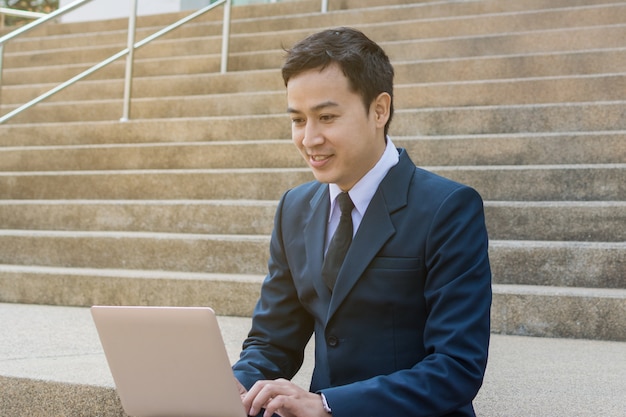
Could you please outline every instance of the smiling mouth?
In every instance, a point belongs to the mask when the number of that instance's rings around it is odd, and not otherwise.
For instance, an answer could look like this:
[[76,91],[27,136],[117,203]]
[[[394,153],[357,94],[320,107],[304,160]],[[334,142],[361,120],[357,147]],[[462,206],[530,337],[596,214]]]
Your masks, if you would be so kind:
[[329,156],[327,155],[310,155],[310,159],[313,161],[318,162],[323,161],[329,158]]

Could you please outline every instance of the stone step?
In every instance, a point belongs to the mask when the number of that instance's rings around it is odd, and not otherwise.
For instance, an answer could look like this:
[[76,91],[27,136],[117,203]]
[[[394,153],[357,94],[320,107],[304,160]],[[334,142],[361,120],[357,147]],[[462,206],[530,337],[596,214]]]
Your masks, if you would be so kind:
[[[27,34],[21,39],[59,36],[97,32],[124,31],[128,28],[128,18],[115,18],[111,19],[84,21],[80,22],[52,23],[45,25]],[[320,0],[299,0],[297,1],[284,1],[261,4],[237,5],[231,9],[231,19],[253,19],[286,14],[307,13],[315,13],[320,11]],[[191,14],[194,10],[186,10],[179,12],[144,15],[137,16],[137,28],[153,27],[159,29]],[[222,11],[221,7],[216,10],[207,12],[200,20],[207,22],[216,21],[222,21]],[[608,3],[616,0],[601,1],[597,0],[590,0],[599,3]],[[392,4],[396,3],[400,0],[387,0]],[[408,3],[415,2],[412,0]]]
[[[279,73],[274,69],[270,70],[232,72],[224,74],[212,73],[165,76],[137,77],[133,80],[133,99],[149,97],[186,96],[209,94],[219,94],[243,92],[272,91],[277,91],[285,88]],[[102,99],[119,99],[123,97],[124,89],[124,79],[119,79],[83,81],[63,90],[45,101],[47,102],[81,100],[89,100],[95,97]],[[21,84],[3,87],[3,104],[22,104],[56,87],[59,83],[33,84]]]
[[396,112],[390,132],[394,135],[404,136],[413,134],[430,135],[445,135],[524,132],[561,132],[611,130],[623,130],[626,126],[626,121],[623,116],[626,105],[626,101],[604,101],[600,102],[574,103],[561,104],[557,103],[526,105],[478,106],[423,109],[400,109]]
[[[7,51],[43,50],[61,47],[87,47],[104,43],[117,43],[125,46],[128,36],[128,18],[100,20],[83,22],[55,23],[45,25],[14,40],[7,44]],[[240,20],[259,19],[266,17],[287,16],[306,13],[316,13],[320,11],[320,2],[316,0],[300,0],[296,2],[292,1],[261,4],[235,5],[231,10],[231,19],[234,23]],[[223,17],[223,9],[219,7],[188,23],[168,34],[165,38],[176,38],[194,36],[206,36],[209,29],[210,33],[217,33],[215,27],[221,32],[221,25]],[[140,40],[193,13],[196,10],[187,10],[179,12],[137,16],[136,40]]]
[[584,241],[611,242],[626,242],[626,202],[551,202],[547,201],[539,202],[516,202],[486,201],[485,206],[485,215],[489,235],[492,239],[507,240]]
[[[230,50],[233,54],[266,50],[279,50],[282,46],[291,44],[320,27],[336,25],[350,25],[352,20],[360,22],[358,26],[374,39],[381,42],[392,59],[397,60],[407,52],[400,44],[394,50],[393,45],[386,46],[383,42],[398,41],[411,41],[421,58],[427,58],[425,52],[435,48],[423,49],[422,44],[427,47],[435,42],[457,42],[457,49],[445,44],[448,53],[466,50],[469,42],[474,44],[473,53],[477,53],[476,40],[482,39],[481,48],[486,49],[490,45],[511,53],[520,42],[517,38],[528,36],[541,36],[541,43],[536,44],[529,38],[527,42],[537,50],[556,50],[566,48],[572,33],[577,33],[580,38],[578,48],[621,46],[620,38],[625,20],[620,10],[626,10],[625,4],[610,4],[592,7],[554,9],[521,13],[509,13],[461,16],[444,19],[420,19],[418,6],[413,13],[403,8],[395,12],[405,20],[396,22],[393,33],[387,30],[387,24],[368,22],[367,15],[374,22],[381,22],[380,9],[349,11],[315,16],[324,23],[303,21],[312,15],[299,15],[296,19],[275,18],[276,28],[264,19],[261,28],[257,28],[248,21],[241,22],[246,31],[239,33],[234,27]],[[22,44],[15,52],[7,52],[5,59],[7,68],[59,65],[70,63],[94,63],[114,54],[126,46],[122,34],[114,33],[113,40],[108,40],[106,34],[99,33],[97,43],[91,42],[82,48],[69,46],[61,38],[58,47],[41,50],[35,54]],[[219,24],[211,24],[214,34],[207,33],[208,26],[198,33],[189,32],[186,38],[180,39],[158,40],[152,44],[137,51],[137,58],[149,58],[194,55],[218,54],[221,49],[221,29]],[[347,20],[346,13],[354,18]],[[505,40],[495,38],[503,35]],[[197,24],[189,28],[198,28]],[[507,36],[514,36],[507,41]]]
[[[246,199],[277,200],[285,190],[314,179],[308,168],[266,168],[262,169],[206,169],[91,171],[5,172],[0,172],[0,188],[4,199],[230,199]],[[625,164],[578,164],[574,165],[557,165],[425,167],[433,172],[476,188],[485,200],[530,201],[626,201]]]
[[[626,73],[579,76],[550,77],[485,81],[409,84],[396,85],[394,92],[396,109],[413,109],[429,107],[445,107],[561,103],[588,102],[596,100],[626,100]],[[131,116],[138,119],[157,118],[176,118],[191,117],[252,115],[285,113],[285,92],[281,90],[222,94],[147,98],[139,98],[132,101]],[[119,117],[123,103],[121,97],[117,99],[43,103],[14,118],[12,122],[57,122],[114,120]],[[0,106],[3,115],[11,111],[18,105]]]
[[[84,232],[0,230],[0,245],[3,249],[0,263],[8,264],[117,269],[150,269],[167,271],[242,274],[263,274],[267,260],[269,236],[263,235],[223,235],[133,232]],[[19,246],[21,254],[16,253]]]
[[[583,13],[590,24],[606,24],[616,21],[614,17],[606,16],[605,9],[614,10],[617,15],[622,6],[618,3],[591,5],[588,1],[583,6],[564,1],[539,5],[528,2],[517,2],[512,6],[503,7],[496,1],[459,3],[451,2],[410,3],[403,5],[389,5],[374,7],[359,4],[340,10],[334,10],[326,15],[315,13],[319,8],[319,4],[312,6],[312,2],[301,2],[301,7],[273,5],[269,7],[233,7],[232,19],[233,50],[238,50],[238,38],[250,32],[270,32],[285,31],[287,27],[291,31],[328,26],[349,26],[375,24],[390,21],[418,20],[432,26],[435,31],[423,30],[419,32],[420,38],[440,36],[439,20],[452,19],[456,22],[446,30],[464,30],[456,21],[479,18],[490,22],[494,14],[508,20],[513,12],[522,17],[513,28],[517,30],[524,25],[527,13],[536,16],[530,19],[532,27],[546,27],[536,23],[545,15],[554,17],[555,9],[561,9],[561,16],[556,22],[561,26],[579,25],[575,19],[581,20],[580,15],[569,17],[571,13]],[[116,22],[98,22],[94,25],[78,24],[57,25],[57,29],[63,29],[64,34],[51,34],[55,27],[48,27],[40,36],[36,34],[18,39],[9,44],[7,52],[83,47],[92,47],[105,44],[126,45],[127,20],[121,19]],[[221,35],[221,13],[211,13],[178,29],[167,36],[168,38],[217,37]],[[139,19],[137,33],[138,40],[150,35],[178,18],[190,14],[180,13],[155,17],[149,23],[143,17]],[[290,43],[303,36],[284,33]],[[82,33],[81,37],[72,36],[76,33]],[[248,45],[249,50],[259,49]],[[257,15],[262,10],[265,17]],[[481,23],[484,30],[487,25]],[[253,8],[256,15],[252,16]]]
[[[451,36],[451,34],[462,35],[474,35],[491,33],[561,28],[625,23],[624,11],[626,7],[624,2],[574,7],[563,6],[546,9],[506,11],[491,13],[464,14],[423,18],[421,9],[413,7],[403,8],[401,20],[395,21],[392,28],[385,20],[375,20],[380,13],[380,9],[375,10],[371,18],[374,23],[364,23],[360,18],[360,14],[369,10],[365,9],[345,13],[311,14],[295,19],[284,19],[278,16],[261,20],[258,26],[244,26],[241,30],[233,29],[234,32],[245,33],[246,29],[251,32],[269,32],[299,30],[306,26],[313,31],[320,27],[354,25],[364,30],[369,36],[378,41],[391,37],[396,40]],[[371,28],[364,26],[371,24]]]
[[[528,55],[514,55],[426,60],[395,63],[397,85],[403,84],[482,81],[496,82],[500,80],[549,77],[560,77],[620,73],[626,66],[626,47],[609,49],[562,52],[553,54],[539,53]],[[263,91],[285,91],[282,79],[275,69],[268,70],[240,71],[223,74],[194,74],[136,77],[133,83],[133,98],[200,95]],[[41,77],[37,78],[37,71],[46,71],[46,79],[64,81],[73,75],[65,71],[64,67],[53,68],[45,67],[13,72],[6,70],[5,78],[11,78],[11,82],[19,84],[3,86],[3,104],[22,104],[56,87],[59,83],[41,84]],[[124,89],[120,64],[117,79],[98,79],[82,81],[48,99],[47,102],[54,101],[89,100],[98,97],[102,99],[121,99]],[[103,78],[108,74],[96,73],[90,78]],[[30,80],[34,82],[30,84],[20,84]]]
[[0,214],[3,229],[30,230],[111,231],[177,233],[231,235],[270,235],[273,225],[273,219],[277,201],[273,200],[0,200]]
[[96,304],[127,305],[167,305],[180,306],[209,305],[221,314],[243,317],[249,317],[258,298],[263,275],[189,272],[144,270],[10,265],[0,263],[0,302],[6,302],[74,306],[90,306]]
[[[404,84],[426,82],[459,81],[554,76],[603,73],[621,73],[626,65],[626,47],[590,50],[513,54],[474,57],[421,59],[403,62],[394,60],[397,82]],[[216,55],[137,60],[134,69],[137,85],[147,96],[160,96],[164,94],[203,94],[241,91],[245,89],[254,91],[284,87],[277,69],[281,56],[273,51],[268,63],[262,65],[266,68],[250,71],[254,66],[259,66],[258,54],[240,54],[233,56],[229,63],[230,73],[223,75],[218,73],[220,56]],[[87,68],[85,64],[68,64],[61,66],[49,66],[17,69],[5,68],[3,79],[5,91],[23,88],[18,86],[33,84],[40,94],[69,79]],[[123,92],[124,61],[119,60],[74,86],[70,90],[88,88],[87,97],[94,97],[109,89],[109,79],[114,79],[118,90]],[[52,84],[41,85],[43,79]],[[257,82],[255,76],[264,78]],[[161,81],[171,81],[163,86]],[[235,63],[241,67],[235,69]],[[173,80],[174,88],[170,86]],[[123,96],[116,93],[116,97]],[[40,74],[45,73],[45,78]]]
[[624,276],[624,265],[626,261],[626,242],[573,242],[514,240],[490,240],[490,259],[495,283],[506,284],[570,287],[617,288],[626,289],[626,276]]
[[[290,140],[251,140],[247,141],[235,141],[123,144],[27,146],[0,146],[0,171],[53,171],[98,170],[257,168],[287,168],[306,167],[305,161]],[[603,131],[542,134],[517,134],[396,137],[392,140],[396,146],[406,149],[417,165],[443,166],[484,165],[538,165],[618,163],[626,160],[626,147],[620,145],[626,141],[626,131]]]
[[[391,136],[521,133],[626,130],[626,118],[622,117],[626,109],[626,100],[576,103],[555,103],[527,105],[477,106],[420,109],[397,109],[390,130]],[[123,123],[116,121],[91,122],[86,124],[77,123],[55,123],[21,124],[9,121],[0,127],[0,134],[4,146],[16,146],[28,144],[79,144],[87,138],[87,143],[111,143],[111,138],[124,138],[122,142],[177,142],[182,135],[185,141],[272,139],[286,139],[291,137],[287,114],[264,115],[154,119],[141,119]]]
[[[276,201],[223,200],[0,200],[0,214],[3,229],[30,230],[84,231],[117,231],[171,233],[269,235],[272,230]],[[524,240],[614,242],[626,241],[626,201],[580,202],[529,202],[485,201],[486,222],[490,238],[497,240]]]
[[[555,30],[472,37],[381,42],[393,62],[440,59],[457,59],[461,57],[483,57],[494,56],[502,60],[502,55],[544,54],[551,52],[591,51],[598,49],[622,48],[626,24],[598,27],[587,27],[575,30]],[[102,60],[122,50],[125,46],[109,47],[107,51],[77,50],[71,60],[66,57],[72,53],[65,51],[52,51],[62,61],[57,64],[50,61],[34,62],[34,57],[42,57],[40,53],[7,54],[4,81],[4,86],[37,83],[47,80],[51,82],[62,82]],[[184,48],[185,43],[206,48],[207,41],[204,37],[187,41],[168,41],[169,51],[164,44],[161,48],[149,48],[156,51],[152,56],[142,54],[142,50],[137,51],[135,70],[137,76],[147,76],[215,72],[219,71],[220,59],[220,50],[206,51]],[[232,71],[279,68],[282,62],[281,46],[287,43],[283,40],[275,39],[276,34],[263,49],[256,49],[251,52],[231,52],[228,67]],[[125,60],[119,60],[89,77],[93,79],[123,78]],[[252,39],[242,40],[247,44],[258,41],[259,35]],[[572,43],[571,38],[583,38],[580,42]],[[294,34],[294,41],[305,34]],[[25,61],[19,66],[20,55]],[[418,82],[422,80],[416,79],[409,82]],[[178,51],[173,56],[172,50]]]
[[[81,231],[15,230],[0,230],[0,264],[34,265],[54,267],[154,270],[190,272],[241,274],[265,274],[269,235],[223,235],[180,233]],[[491,240],[490,255],[495,283],[610,288],[626,288],[626,279],[623,275],[623,267],[626,255],[626,242],[591,242],[523,241]]]
[[[231,51],[235,52],[277,48],[277,39],[292,43],[306,35],[313,27],[332,26],[334,22],[340,20],[329,15],[318,15],[312,18],[318,21],[325,21],[325,25],[318,25],[311,21],[312,17],[308,14],[298,13],[296,14],[279,14],[262,19],[258,17],[254,19],[233,19],[231,23],[232,36],[229,43]],[[72,61],[86,57],[89,49],[96,57],[102,53],[110,55],[126,46],[127,38],[127,28],[110,31],[85,33],[80,38],[70,34],[59,36],[50,36],[39,38],[30,37],[17,40],[7,47],[7,57],[13,57],[12,65],[20,66],[20,56],[27,63],[28,51],[45,51],[30,59],[48,62],[58,54],[64,54]],[[151,47],[141,49],[142,53],[147,49],[162,56],[168,53],[181,54],[181,49],[172,48],[172,44],[185,45],[182,49],[189,52],[198,47],[196,54],[217,53],[221,47],[221,22],[214,19],[203,21],[198,19],[157,40]],[[343,25],[351,25],[357,22],[364,25],[381,22],[423,18],[423,9],[417,5],[408,5],[401,8],[395,7],[352,10],[345,10],[334,13],[339,15]],[[281,24],[287,20],[297,20],[296,30],[268,30],[267,25],[276,25],[277,20]],[[138,27],[135,37],[138,41],[159,31],[161,27]],[[276,32],[283,32],[278,39]]]
[[[437,59],[467,57],[494,56],[520,54],[593,50],[597,49],[618,48],[624,46],[623,37],[625,26],[622,22],[618,24],[576,27],[505,32],[500,33],[456,36],[452,35],[438,38],[423,38],[400,41],[382,42],[384,49],[393,60],[399,62],[410,61],[414,59]],[[574,44],[572,38],[577,39]]]
[[[215,169],[242,168],[302,168],[307,166],[291,140],[194,142],[172,143],[120,144],[48,146],[0,147],[0,171],[44,171],[107,170],[169,169],[200,169],[211,168]],[[588,148],[591,153],[597,148],[590,143]],[[603,144],[601,138],[596,144]],[[611,144],[611,138],[606,142]]]
[[492,305],[492,332],[506,334],[548,337],[566,337],[626,341],[626,332],[623,323],[626,318],[626,290],[552,287],[547,286],[505,285],[494,285],[494,301]]
[[[209,305],[223,315],[249,317],[257,300],[263,276],[172,272],[168,271],[142,271],[8,265],[0,265],[0,285],[3,302],[32,303],[73,306],[89,306],[95,304],[134,305]],[[626,302],[626,288],[585,288],[531,285],[508,285],[495,283],[494,288],[494,297],[492,309],[492,332],[529,336],[582,338],[626,341],[626,334],[623,324],[626,319],[626,311],[623,307]]]
[[512,134],[481,134],[437,136],[393,137],[394,144],[407,150],[416,164],[421,166],[432,165],[510,165],[573,164],[620,163],[626,160],[626,147],[621,146],[626,139],[626,131],[598,131],[593,132],[524,133]]
[[249,169],[153,170],[45,172],[0,173],[0,187],[4,198],[13,199],[182,199],[272,199],[277,200],[284,191],[296,185],[314,179],[308,168],[294,168],[292,169]]
[[384,7],[394,4],[412,4],[416,3],[420,4],[426,9],[444,7],[448,6],[461,8],[461,13],[467,13],[463,7],[472,7],[476,6],[480,10],[486,9],[490,12],[506,11],[547,8],[551,8],[559,6],[580,6],[600,4],[620,3],[624,0],[519,0],[511,4],[507,2],[503,3],[500,1],[481,1],[475,6],[472,1],[464,2],[442,2],[435,0],[398,0],[344,0],[338,1],[329,0],[329,10],[349,8],[368,7]]
[[[336,1],[330,0],[329,5],[329,11],[371,8],[378,8],[383,11],[388,8],[400,6],[411,7],[418,5],[422,8],[422,15],[426,17],[438,17],[458,15],[473,13],[492,13],[504,11],[521,11],[544,8],[584,6],[624,2],[620,0],[521,0],[511,4],[503,4],[498,1],[464,2],[421,1],[409,0],[348,0]],[[235,4],[231,11],[233,19],[254,19],[264,17],[274,17],[286,14],[307,13],[316,13],[320,11],[320,0],[299,0],[296,2],[292,1],[260,4]],[[128,19],[122,18],[109,20],[45,25],[29,36],[34,37],[60,35],[71,33],[80,33],[98,31],[123,30],[128,27]],[[161,27],[188,15],[189,11],[174,13],[138,16],[137,27]],[[220,9],[216,12],[210,12],[201,18],[205,21],[219,21],[223,18]]]
[[[274,18],[278,16],[309,14],[319,14],[320,8],[320,0],[297,0],[299,1],[263,2],[265,4],[234,4],[230,15],[233,21],[259,20],[265,18]],[[128,18],[117,18],[119,19],[102,20],[46,25],[20,39],[22,41],[33,39],[62,37],[69,38],[76,33],[95,34],[100,35],[112,32],[125,32],[128,26]],[[153,32],[191,14],[194,10],[152,15],[144,15],[138,16],[137,23],[138,32],[149,29]],[[215,11],[211,11],[175,32],[187,30],[191,27],[202,24],[222,23],[222,8],[218,7]],[[329,7],[330,10],[343,9],[360,9],[376,7],[384,11],[375,1],[347,3],[343,0],[340,5],[338,3]],[[413,7],[414,0],[408,1],[389,0],[383,4],[387,9],[397,4],[403,4],[407,7]]]
[[485,80],[493,80],[517,78],[559,76],[622,72],[626,61],[626,47],[587,50],[554,52],[546,53],[508,54],[490,56],[470,56],[455,58],[427,59],[394,63],[396,79],[403,83]]

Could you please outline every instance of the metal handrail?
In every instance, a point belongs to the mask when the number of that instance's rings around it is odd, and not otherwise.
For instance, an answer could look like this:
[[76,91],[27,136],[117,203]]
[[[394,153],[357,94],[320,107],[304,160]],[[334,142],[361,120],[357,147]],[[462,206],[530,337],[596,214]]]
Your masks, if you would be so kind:
[[78,0],[55,11],[45,15],[34,21],[15,30],[4,36],[0,37],[0,100],[1,98],[2,80],[3,66],[4,46],[7,42],[32,30],[77,8],[93,0]]
[[[110,64],[120,58],[128,54],[131,50],[135,50],[166,34],[188,22],[221,5],[225,4],[223,32],[228,39],[229,35],[231,0],[219,0],[176,22],[121,51],[104,60],[36,98],[6,114],[0,118],[0,124],[46,99]],[[129,117],[130,101],[130,84],[132,77],[132,62],[127,62],[124,113],[120,121],[127,121]],[[228,53],[227,42],[224,42],[222,52],[222,68],[225,73],[226,67],[226,62]],[[129,39],[133,39],[135,30],[133,26],[134,17],[129,18]],[[136,11],[136,0],[133,0],[133,10],[130,12]]]
[[18,9],[14,9],[2,7],[0,7],[0,14],[4,14],[12,16],[28,18],[35,18],[35,19],[46,16],[46,13],[38,12],[27,11]]
[[[129,20],[128,47],[86,70],[67,81],[8,113],[0,118],[0,124],[83,79],[122,57],[127,56],[123,105],[123,112],[120,122],[129,121],[134,59],[134,51],[190,21],[223,4],[225,5],[223,20],[222,49],[220,69],[221,73],[225,73],[227,69],[230,29],[230,16],[232,0],[219,0],[172,24],[139,42],[134,41],[135,37],[137,8],[137,0],[132,0]],[[21,30],[17,30],[6,36],[0,38],[0,87],[1,89],[2,63],[2,47],[5,42],[47,21],[91,0],[77,0],[77,1],[44,17],[30,25],[24,26]],[[328,0],[321,0],[321,12],[325,14],[328,10]]]
[[32,19],[37,19],[46,16],[46,14],[37,12],[27,11],[15,9],[0,7],[0,29],[4,28],[5,24],[5,16],[12,16],[25,18]]
[[0,37],[0,45],[3,45],[7,42],[31,30],[36,28],[45,23],[69,12],[93,0],[76,0],[76,1],[62,8],[56,10],[48,14],[46,14],[35,21],[23,26],[20,28],[15,30],[4,36]]

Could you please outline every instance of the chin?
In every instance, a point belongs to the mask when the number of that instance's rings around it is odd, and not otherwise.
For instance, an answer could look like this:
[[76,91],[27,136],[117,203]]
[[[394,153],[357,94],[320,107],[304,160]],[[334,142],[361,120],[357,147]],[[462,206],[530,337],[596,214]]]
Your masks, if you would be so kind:
[[313,169],[313,173],[316,180],[322,183],[331,183],[335,182],[333,178],[327,175],[325,175],[321,173],[319,173],[314,170]]

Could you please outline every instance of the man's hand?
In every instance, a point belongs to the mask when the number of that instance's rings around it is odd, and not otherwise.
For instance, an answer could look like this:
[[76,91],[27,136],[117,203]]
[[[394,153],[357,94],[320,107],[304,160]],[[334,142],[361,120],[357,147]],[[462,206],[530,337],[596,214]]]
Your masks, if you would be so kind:
[[270,417],[275,413],[282,417],[327,417],[330,415],[324,410],[320,395],[306,391],[289,381],[284,379],[279,379],[271,381],[267,380],[263,381],[259,381],[246,393],[244,388],[239,384],[244,407],[248,415],[255,416],[264,408],[264,417]]

